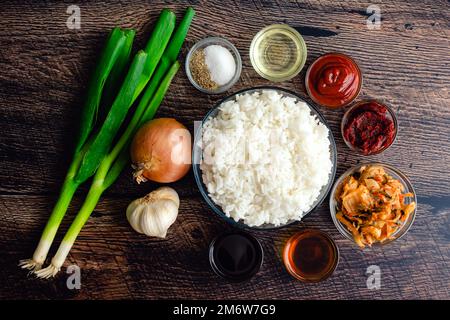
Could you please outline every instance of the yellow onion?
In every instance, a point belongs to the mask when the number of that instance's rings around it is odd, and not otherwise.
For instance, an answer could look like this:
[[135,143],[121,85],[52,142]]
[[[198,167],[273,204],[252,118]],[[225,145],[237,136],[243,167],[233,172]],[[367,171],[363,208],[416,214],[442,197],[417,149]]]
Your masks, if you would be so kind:
[[137,132],[131,144],[131,159],[135,170],[133,174],[135,180],[139,183],[149,180],[161,183],[168,183],[176,181],[182,178],[189,171],[191,163],[191,136],[187,128],[173,118],[158,118],[150,121],[144,124]]

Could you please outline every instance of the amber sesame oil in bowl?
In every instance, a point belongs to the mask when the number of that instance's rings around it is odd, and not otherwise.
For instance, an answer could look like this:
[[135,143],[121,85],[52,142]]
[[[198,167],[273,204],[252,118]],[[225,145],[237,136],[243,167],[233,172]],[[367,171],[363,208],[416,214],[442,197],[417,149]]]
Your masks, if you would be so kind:
[[250,49],[250,57],[253,68],[263,77],[269,80],[278,82],[288,80],[296,76],[303,69],[307,56],[307,50],[306,45],[302,37],[296,30],[289,26],[284,24],[275,24],[266,27],[257,33],[252,41]]

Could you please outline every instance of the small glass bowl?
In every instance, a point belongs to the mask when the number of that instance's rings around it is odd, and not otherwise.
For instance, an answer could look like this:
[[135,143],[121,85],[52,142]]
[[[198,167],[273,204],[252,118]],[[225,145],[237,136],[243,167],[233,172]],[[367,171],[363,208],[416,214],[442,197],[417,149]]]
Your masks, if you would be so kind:
[[404,193],[412,193],[414,197],[405,197],[405,205],[415,201],[416,206],[413,212],[409,215],[408,220],[404,222],[402,226],[392,235],[392,239],[387,240],[383,242],[376,242],[372,244],[372,247],[383,246],[403,237],[409,230],[414,222],[417,209],[417,200],[416,193],[408,177],[400,171],[392,166],[384,163],[372,162],[357,165],[351,168],[341,175],[332,188],[330,195],[330,201],[329,203],[331,216],[334,223],[339,232],[346,238],[356,244],[350,231],[336,218],[336,214],[338,211],[338,205],[336,199],[336,195],[339,187],[348,176],[357,172],[362,166],[379,166],[383,167],[387,174],[400,181],[404,188]]
[[[209,259],[212,270],[219,276],[233,282],[243,282],[249,280],[258,273],[263,263],[264,257],[264,253],[263,248],[259,240],[252,235],[246,232],[238,230],[233,231],[228,231],[215,237],[209,247]],[[220,248],[216,248],[230,236],[235,238],[235,241],[242,242],[241,244],[251,247],[252,257],[252,263],[243,270],[239,272],[226,270],[219,260],[220,253]],[[238,245],[234,241],[233,245]],[[235,253],[239,254],[239,251]]]
[[[201,40],[196,43],[190,50],[186,58],[185,65],[186,73],[189,80],[194,87],[200,91],[206,93],[213,94],[217,94],[222,93],[230,89],[239,79],[241,74],[242,68],[242,61],[239,52],[233,44],[227,40],[223,38],[217,37],[209,37]],[[199,85],[194,79],[191,73],[190,68],[190,61],[192,57],[193,53],[200,49],[205,48],[210,45],[219,45],[229,50],[233,56],[235,60],[236,66],[236,71],[232,79],[225,85],[221,86],[214,90],[210,90]]]
[[[308,96],[316,103],[321,106],[333,109],[339,109],[350,105],[359,95],[362,88],[363,80],[363,75],[361,69],[358,64],[354,59],[347,55],[342,53],[336,52],[329,52],[320,56],[315,60],[313,62],[308,68],[306,72],[305,81],[305,86]],[[310,81],[310,75],[311,71],[315,64],[330,56],[337,56],[342,57],[349,60],[355,65],[360,79],[356,93],[350,100],[343,104],[337,105],[329,105],[325,104],[317,99],[312,93],[310,89],[311,84]]]
[[[308,228],[300,231],[292,236],[286,243],[283,249],[283,262],[287,271],[295,278],[301,281],[309,283],[316,283],[327,279],[333,274],[338,265],[340,255],[339,250],[334,240],[326,233],[320,230]],[[330,254],[329,260],[327,263],[327,268],[310,273],[302,273],[298,271],[294,261],[295,252],[300,244],[298,243],[302,238],[311,240],[313,238],[320,238],[323,246],[325,244]],[[316,250],[321,247],[309,245],[304,250],[312,250],[313,254],[311,258],[316,258]],[[302,250],[301,246],[299,250]],[[312,260],[310,263],[314,263]]]
[[[393,145],[396,140],[398,132],[398,124],[396,116],[394,112],[391,108],[384,104],[378,101],[374,100],[363,100],[365,101],[360,101],[355,104],[346,111],[342,119],[341,124],[341,134],[344,141],[349,148],[355,152],[361,155],[366,156],[379,154],[388,149],[392,145]],[[374,102],[386,108],[389,115],[393,121],[395,130],[394,137],[391,143],[380,149],[372,152],[367,153],[361,152],[363,151],[353,145],[345,138],[344,131],[345,126],[353,112],[358,108],[363,105],[367,104],[373,102]]]
[[308,103],[297,94],[289,90],[271,86],[261,86],[252,88],[244,89],[224,98],[215,105],[205,116],[200,125],[195,132],[192,155],[192,164],[195,181],[202,196],[214,213],[215,213],[223,219],[233,225],[238,227],[257,230],[266,230],[282,228],[297,222],[298,220],[289,221],[285,224],[276,226],[272,224],[265,224],[258,226],[249,226],[242,220],[236,221],[232,218],[227,216],[223,211],[221,207],[214,202],[210,197],[206,186],[203,182],[202,175],[202,171],[200,168],[200,164],[203,158],[203,152],[200,145],[202,125],[211,118],[217,116],[220,106],[224,103],[231,100],[235,100],[237,96],[246,93],[250,94],[267,90],[274,90],[278,93],[290,97],[295,98],[296,100],[305,102],[310,108],[313,115],[317,116],[318,120],[328,128],[330,145],[330,159],[332,162],[332,171],[327,184],[323,186],[318,197],[308,212],[304,213],[303,217],[310,213],[321,205],[330,190],[335,177],[337,165],[337,154],[336,145],[332,131],[325,119],[317,108],[312,104]]
[[[276,82],[280,82],[289,80],[298,75],[305,65],[307,57],[307,47],[303,38],[299,32],[293,28],[285,24],[273,24],[261,29],[254,37],[250,46],[250,57],[251,63],[254,69],[259,75],[268,80]],[[259,61],[261,53],[259,52],[258,48],[262,41],[264,41],[266,36],[271,33],[276,33],[279,35],[283,35],[290,40],[288,41],[295,45],[297,53],[302,54],[296,58],[295,67],[287,72],[266,72]]]

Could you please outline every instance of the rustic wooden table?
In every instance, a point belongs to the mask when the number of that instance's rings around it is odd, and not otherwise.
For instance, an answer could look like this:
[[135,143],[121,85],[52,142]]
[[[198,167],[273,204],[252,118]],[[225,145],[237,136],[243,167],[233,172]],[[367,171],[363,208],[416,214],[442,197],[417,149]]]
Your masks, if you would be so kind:
[[[262,299],[409,299],[450,298],[450,177],[450,133],[449,6],[447,1],[377,2],[381,10],[381,30],[371,30],[366,26],[368,2],[323,0],[302,2],[266,1],[188,1],[171,5],[164,1],[85,1],[78,3],[81,10],[81,30],[67,29],[67,7],[75,2],[2,1],[0,13],[0,126],[0,247],[2,259],[0,274],[0,299],[111,299],[126,298],[151,299],[174,298],[215,299],[233,298]],[[231,227],[214,214],[202,199],[191,174],[172,186],[181,194],[181,212],[166,240],[149,239],[132,231],[125,218],[125,208],[130,201],[154,189],[157,185],[150,183],[138,186],[132,183],[129,171],[123,173],[119,180],[105,195],[79,237],[65,264],[77,264],[81,269],[81,290],[67,290],[65,268],[57,279],[46,281],[29,278],[17,266],[18,260],[31,256],[54,203],[69,161],[74,136],[88,78],[109,30],[116,25],[137,28],[139,45],[146,39],[160,10],[170,6],[180,18],[186,5],[193,5],[197,13],[180,58],[183,62],[188,49],[198,40],[207,36],[224,36],[236,45],[242,55],[243,69],[240,81],[226,94],[214,96],[200,93],[191,86],[183,69],[179,72],[159,112],[158,116],[174,116],[191,129],[219,99],[235,90],[260,85],[273,85],[257,75],[250,65],[249,48],[253,35],[264,26],[274,23],[287,23],[302,32],[308,47],[307,66],[321,54],[330,51],[339,51],[349,54],[359,62],[364,74],[364,83],[360,98],[377,98],[393,106],[398,116],[400,129],[397,143],[381,155],[368,158],[357,156],[344,145],[338,129],[343,111],[321,110],[331,126],[338,148],[338,175],[360,161],[379,160],[396,166],[410,177],[418,193],[418,210],[415,224],[404,238],[387,246],[361,251],[339,234],[329,215],[328,201],[298,224],[278,230],[251,232],[262,241],[266,256],[262,270],[253,280],[245,284],[232,284],[219,278],[210,270],[207,254],[208,244],[216,234]],[[288,275],[281,262],[280,251],[287,237],[306,226],[325,230],[337,241],[341,254],[339,266],[331,278],[319,284],[303,284]],[[366,269],[371,264],[381,268],[381,289],[368,290]],[[277,85],[293,90],[306,99],[303,70],[295,79]],[[85,186],[77,194],[61,229],[66,230],[86,192]]]

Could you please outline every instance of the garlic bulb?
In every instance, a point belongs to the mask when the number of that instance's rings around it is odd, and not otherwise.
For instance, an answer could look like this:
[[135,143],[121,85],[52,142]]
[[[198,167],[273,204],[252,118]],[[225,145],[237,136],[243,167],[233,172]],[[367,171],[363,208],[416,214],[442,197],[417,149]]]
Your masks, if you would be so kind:
[[130,203],[126,211],[127,219],[134,230],[145,235],[165,238],[168,228],[176,221],[180,201],[177,192],[173,189],[169,187],[161,187],[142,198],[137,199]]

